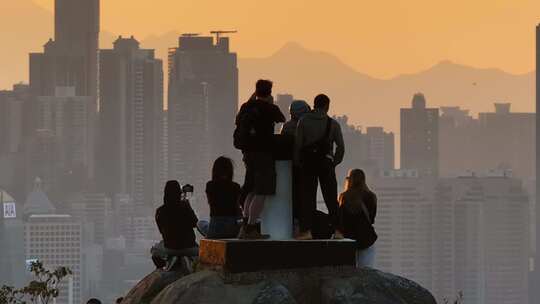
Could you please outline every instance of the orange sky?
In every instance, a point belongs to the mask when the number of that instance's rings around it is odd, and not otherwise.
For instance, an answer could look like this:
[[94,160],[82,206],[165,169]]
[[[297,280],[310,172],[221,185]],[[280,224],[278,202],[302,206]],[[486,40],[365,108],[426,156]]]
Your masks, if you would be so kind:
[[[514,73],[531,72],[534,62],[534,25],[540,21],[540,1],[536,0],[372,0],[274,0],[270,1],[248,0],[219,1],[215,0],[194,0],[190,1],[172,0],[102,0],[102,29],[115,34],[133,34],[141,38],[174,30],[186,32],[204,32],[210,29],[235,29],[239,31],[232,44],[242,57],[256,57],[269,55],[288,41],[296,41],[309,48],[331,52],[358,70],[376,77],[390,77],[403,73],[417,72],[445,59],[477,67],[496,67]],[[54,0],[33,0],[52,11]]]

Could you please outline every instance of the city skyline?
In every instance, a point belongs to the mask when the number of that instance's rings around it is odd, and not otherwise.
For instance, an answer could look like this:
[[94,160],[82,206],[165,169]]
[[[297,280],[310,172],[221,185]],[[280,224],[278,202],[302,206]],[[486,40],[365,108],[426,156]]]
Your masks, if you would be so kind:
[[[480,1],[466,6],[462,0],[443,6],[448,16],[459,15],[462,21],[436,19],[442,14],[431,2],[390,0],[391,6],[344,1],[340,6],[302,0],[288,4],[279,0],[270,7],[257,6],[256,1],[243,4],[245,11],[235,10],[241,4],[181,3],[171,0],[157,0],[159,4],[132,3],[128,15],[125,0],[55,0],[53,34],[25,51],[29,75],[0,93],[0,227],[0,254],[0,278],[10,284],[23,284],[30,277],[21,266],[37,259],[54,266],[68,265],[75,273],[62,289],[58,304],[80,302],[96,295],[110,303],[154,269],[147,251],[166,236],[154,207],[185,199],[193,210],[192,222],[213,217],[209,181],[243,181],[251,150],[238,141],[244,123],[253,123],[234,114],[254,91],[256,79],[268,79],[275,102],[294,128],[296,111],[288,115],[292,101],[303,98],[311,105],[313,96],[325,92],[331,99],[326,135],[340,138],[335,144],[345,149],[345,157],[334,158],[333,187],[350,190],[355,180],[347,170],[361,167],[362,192],[373,188],[375,209],[363,210],[379,236],[374,263],[375,268],[413,280],[429,290],[440,301],[465,292],[464,304],[534,304],[540,296],[534,287],[540,280],[540,209],[535,199],[540,187],[536,174],[540,167],[540,118],[533,109],[540,109],[540,79],[531,71],[513,75],[496,68],[471,68],[450,57],[419,72],[386,79],[371,76],[393,65],[395,74],[426,64],[432,57],[409,61],[408,67],[397,62],[427,53],[459,54],[468,49],[484,54],[485,63],[507,51],[500,65],[512,62],[511,48],[527,49],[517,41],[536,27],[536,42],[530,34],[526,44],[536,44],[536,75],[540,75],[540,25],[532,3],[517,5],[500,1],[486,8]],[[271,200],[287,207],[306,207],[308,193],[293,195],[302,185],[303,174],[320,164],[296,162],[306,156],[292,148],[304,137],[280,134],[281,124],[267,123],[269,148],[260,143],[254,150],[276,163],[276,189]],[[358,58],[369,59],[373,48],[388,59],[378,72],[367,72],[379,63],[374,59],[367,67],[338,52],[344,40]],[[520,30],[513,45],[496,21],[505,16],[518,21],[516,29],[535,18],[534,25]],[[146,40],[157,25],[180,24],[205,30],[173,32]],[[219,175],[211,163],[222,154],[231,158],[234,168],[232,174]],[[175,192],[174,201],[165,186],[167,179],[193,185],[195,190]],[[54,0],[22,0],[10,8],[41,5],[50,5]],[[248,131],[250,137],[258,137],[265,117],[258,116]],[[532,49],[528,57],[515,54],[513,69],[534,59]],[[226,215],[237,224],[240,192],[232,200],[235,215]],[[478,45],[464,45],[472,37],[483,33],[486,39]],[[259,27],[252,25],[253,14],[269,19]],[[249,217],[246,228],[269,217]],[[333,157],[334,142],[320,160]],[[334,236],[347,231],[335,221]],[[320,104],[299,125],[320,113]],[[262,54],[269,57],[239,58],[240,54]],[[363,43],[376,36],[380,39],[362,50]],[[370,30],[360,26],[371,22],[382,26]],[[322,196],[314,194],[313,205],[321,204]],[[167,4],[169,13],[154,17]],[[343,209],[348,192],[338,198]],[[473,24],[479,26],[478,31],[463,31]],[[19,29],[23,34],[26,26],[41,27],[29,22]],[[192,235],[205,249],[200,234]],[[501,43],[508,47],[487,52]],[[485,34],[498,35],[498,44]],[[460,51],[449,46],[459,41]],[[461,29],[463,39],[452,36]],[[264,100],[259,86],[257,99]],[[272,47],[284,43],[274,54]],[[113,35],[103,28],[123,34]],[[293,25],[286,33],[282,27]],[[249,187],[248,173],[244,191]],[[265,33],[253,38],[253,32]],[[254,39],[248,47],[245,39]]]
[[[150,7],[145,3],[129,2],[130,14],[119,14],[126,6],[127,0],[107,1],[101,4],[103,29],[114,35],[124,35],[135,34],[143,40],[150,36],[160,36],[170,31],[203,32],[211,27],[233,28],[242,32],[244,37],[239,37],[233,50],[251,57],[260,57],[269,55],[292,38],[301,38],[298,42],[310,48],[333,53],[356,68],[376,77],[387,78],[401,74],[420,71],[442,60],[450,60],[463,64],[486,68],[499,68],[517,74],[533,71],[534,60],[523,55],[534,52],[534,43],[529,40],[535,31],[529,27],[540,18],[540,4],[530,1],[494,1],[484,0],[472,2],[463,0],[455,1],[451,4],[432,4],[419,0],[408,1],[394,0],[384,3],[359,3],[355,1],[343,1],[340,6],[329,7],[322,3],[303,0],[293,1],[274,1],[272,6],[263,7],[261,14],[276,22],[258,26],[256,31],[250,27],[250,15],[259,13],[262,4],[256,1],[237,3],[215,3],[207,1],[178,3],[172,0],[158,0]],[[376,62],[393,51],[384,48],[405,41],[401,50],[403,57],[387,58],[388,62]],[[41,7],[52,13],[53,0],[32,0]],[[203,18],[190,14],[191,11],[201,11],[211,20],[210,24]],[[324,35],[332,43],[325,43],[324,47],[317,47]],[[351,44],[346,36],[354,37],[358,43]],[[489,54],[485,54],[486,48],[499,47]],[[366,59],[358,55],[358,48],[362,49]],[[465,29],[477,29],[467,35]],[[348,23],[347,18],[354,18],[354,23]],[[266,35],[261,37],[258,33],[262,30]],[[461,23],[454,22],[459,15]],[[481,36],[483,40],[479,42],[476,38]],[[516,55],[507,57],[508,52]],[[366,28],[369,24],[378,26]],[[430,28],[423,26],[429,22]],[[505,19],[513,22],[500,22]],[[385,37],[382,42],[379,37]]]

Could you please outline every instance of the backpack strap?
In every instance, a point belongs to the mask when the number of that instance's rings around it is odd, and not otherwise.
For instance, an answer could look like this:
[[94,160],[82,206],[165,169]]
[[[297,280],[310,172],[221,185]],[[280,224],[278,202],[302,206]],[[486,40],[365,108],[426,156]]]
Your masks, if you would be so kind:
[[332,122],[332,118],[328,117],[327,120],[325,131],[324,135],[317,141],[313,144],[319,146],[325,144],[325,143],[328,139],[330,135],[331,128]]

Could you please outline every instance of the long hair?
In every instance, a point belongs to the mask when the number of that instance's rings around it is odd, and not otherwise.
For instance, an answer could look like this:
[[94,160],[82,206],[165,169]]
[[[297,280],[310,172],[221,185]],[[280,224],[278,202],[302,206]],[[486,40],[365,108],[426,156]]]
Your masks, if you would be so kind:
[[163,200],[164,204],[171,204],[178,203],[181,201],[182,197],[182,191],[179,183],[175,180],[168,180],[164,188],[164,193]]
[[360,190],[369,191],[369,189],[366,182],[366,176],[364,171],[360,169],[351,169],[348,174],[346,178],[344,190],[345,192],[355,190]]
[[222,156],[217,158],[214,162],[212,169],[212,179],[213,181],[220,180],[232,181],[233,180],[234,172],[234,166],[233,161],[229,158]]

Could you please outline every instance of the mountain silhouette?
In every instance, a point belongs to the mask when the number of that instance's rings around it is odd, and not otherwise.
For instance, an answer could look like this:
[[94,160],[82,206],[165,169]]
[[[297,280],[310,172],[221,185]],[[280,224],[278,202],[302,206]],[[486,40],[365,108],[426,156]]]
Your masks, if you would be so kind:
[[429,69],[413,74],[402,75],[389,79],[377,79],[357,71],[329,53],[308,50],[296,43],[288,43],[270,57],[260,58],[240,59],[240,91],[242,100],[248,97],[252,89],[254,80],[263,77],[272,79],[275,84],[275,92],[285,92],[309,101],[317,94],[323,92],[329,95],[333,101],[333,113],[348,115],[355,124],[361,126],[384,126],[397,133],[399,129],[399,108],[409,106],[413,93],[424,92],[429,106],[461,106],[475,113],[493,111],[493,102],[512,102],[512,109],[516,111],[534,111],[534,73],[515,75],[496,69],[479,69],[446,61],[442,61]]
[[[352,122],[360,126],[381,125],[397,133],[399,126],[399,107],[409,106],[413,93],[421,92],[425,94],[429,106],[443,106],[454,105],[469,109],[474,113],[492,111],[494,102],[511,102],[513,111],[534,111],[534,73],[515,75],[496,69],[479,69],[446,61],[442,61],[429,69],[412,74],[401,75],[390,79],[377,79],[354,69],[330,53],[306,49],[297,43],[289,42],[270,56],[263,58],[242,58],[239,53],[240,85],[240,102],[244,101],[252,92],[254,82],[260,78],[271,78],[275,84],[274,93],[290,93],[299,98],[305,99],[310,102],[315,95],[321,92],[327,93],[333,100],[332,111],[336,114],[347,114]],[[0,21],[0,28],[11,30],[0,31],[0,40],[5,42],[0,50],[0,89],[6,89],[20,81],[28,82],[28,53],[42,51],[42,46],[53,34],[53,15],[30,0],[0,1],[0,11],[4,12]],[[155,48],[157,57],[162,59],[167,65],[167,48],[177,46],[179,32],[172,31],[159,35],[155,35],[144,38],[133,34],[141,41],[141,46],[147,48]],[[101,48],[110,48],[116,36],[103,30],[100,37]],[[21,20],[32,20],[32,22],[21,22]]]

